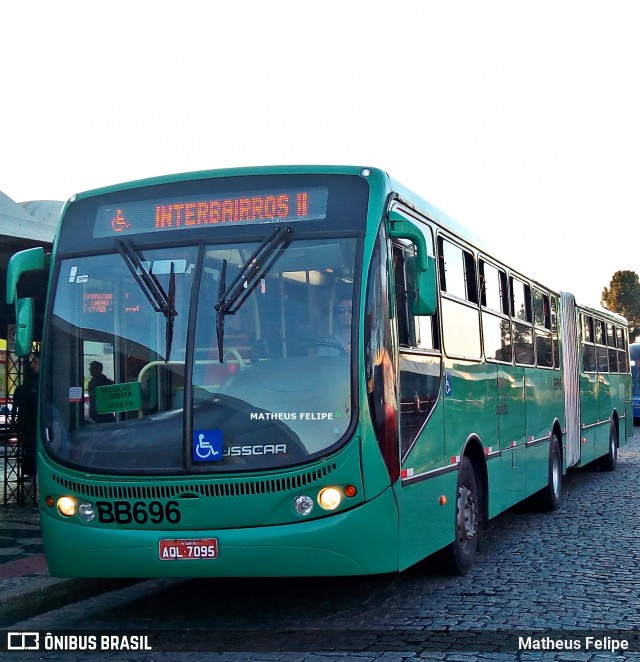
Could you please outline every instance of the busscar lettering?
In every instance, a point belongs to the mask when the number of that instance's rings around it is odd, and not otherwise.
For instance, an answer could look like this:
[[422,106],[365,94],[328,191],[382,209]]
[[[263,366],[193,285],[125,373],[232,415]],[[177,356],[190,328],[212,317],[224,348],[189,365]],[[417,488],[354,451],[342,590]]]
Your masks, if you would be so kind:
[[264,445],[256,445],[252,446],[248,445],[242,446],[232,446],[228,447],[223,450],[223,456],[239,456],[262,455],[275,455],[288,452],[286,444],[266,444]]
[[[219,200],[202,201],[161,205],[155,205],[155,227],[161,229],[235,222],[265,220],[274,221],[289,218],[292,206],[290,196],[286,194],[231,198]],[[308,194],[297,194],[294,209],[297,217],[302,218],[308,214]]]

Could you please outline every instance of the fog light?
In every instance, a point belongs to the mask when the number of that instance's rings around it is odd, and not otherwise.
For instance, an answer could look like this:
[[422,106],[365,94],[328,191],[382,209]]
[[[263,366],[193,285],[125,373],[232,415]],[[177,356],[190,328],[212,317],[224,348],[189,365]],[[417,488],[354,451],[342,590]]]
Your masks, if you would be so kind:
[[93,504],[88,502],[84,502],[79,504],[78,509],[78,514],[79,518],[85,521],[89,522],[94,519],[96,514]]
[[57,506],[58,510],[63,516],[70,517],[74,515],[76,510],[76,506],[75,502],[72,498],[68,497],[62,497],[58,499]]
[[327,510],[335,510],[340,504],[342,496],[339,490],[335,488],[329,487],[321,490],[318,496],[318,502],[323,509]]
[[297,513],[302,516],[307,516],[313,511],[314,503],[311,497],[307,495],[300,495],[295,498],[294,503],[294,508]]

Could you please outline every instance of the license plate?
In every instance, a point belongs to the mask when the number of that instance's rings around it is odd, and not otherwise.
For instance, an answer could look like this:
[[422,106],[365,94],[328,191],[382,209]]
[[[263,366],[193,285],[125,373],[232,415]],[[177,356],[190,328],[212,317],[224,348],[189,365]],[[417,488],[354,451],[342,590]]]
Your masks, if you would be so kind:
[[216,559],[218,555],[218,546],[217,539],[209,538],[211,539],[178,539],[160,540],[159,545],[159,558],[164,561],[177,560],[204,560]]

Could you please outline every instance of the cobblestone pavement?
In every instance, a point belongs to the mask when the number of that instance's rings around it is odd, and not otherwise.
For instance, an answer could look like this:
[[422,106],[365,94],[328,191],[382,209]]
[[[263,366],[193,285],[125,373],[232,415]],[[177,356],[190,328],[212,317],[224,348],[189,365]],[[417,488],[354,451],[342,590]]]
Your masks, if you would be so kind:
[[[510,510],[488,524],[482,552],[468,576],[446,577],[425,566],[395,576],[337,579],[240,580],[165,580],[145,582],[18,623],[11,630],[69,630],[132,632],[152,635],[152,643],[173,637],[173,652],[86,653],[87,660],[244,660],[294,662],[314,662],[353,659],[361,662],[433,659],[457,662],[480,660],[554,660],[558,662],[640,659],[640,653],[614,653],[585,648],[587,636],[629,639],[640,652],[640,584],[637,577],[640,558],[640,429],[630,443],[620,451],[617,472],[578,471],[567,476],[562,509],[554,513],[539,513],[523,507]],[[516,636],[580,641],[580,650],[555,651],[517,650],[517,643],[506,646],[512,652],[495,652]],[[81,653],[48,652],[46,660],[85,659]],[[202,650],[225,650],[216,654],[193,651],[193,642],[202,642]]]
[[0,564],[15,561],[33,555],[42,553],[42,545],[40,537],[40,531],[37,508],[33,506],[19,506],[11,504],[0,505]]

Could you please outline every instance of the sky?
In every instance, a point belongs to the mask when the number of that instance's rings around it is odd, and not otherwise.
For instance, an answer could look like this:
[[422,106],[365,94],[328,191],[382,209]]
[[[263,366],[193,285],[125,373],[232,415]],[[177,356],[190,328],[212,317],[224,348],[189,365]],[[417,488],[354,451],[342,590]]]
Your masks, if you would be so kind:
[[440,0],[236,0],[232,2],[143,0],[23,0],[3,4],[0,45],[2,104],[0,128],[0,190],[14,200],[65,199],[78,191],[168,173],[249,165],[290,164],[344,164],[379,167],[478,235],[492,254],[553,289],[573,292],[581,303],[598,305],[603,289],[617,270],[640,271],[632,229],[640,214],[640,4],[633,0],[602,1]]

